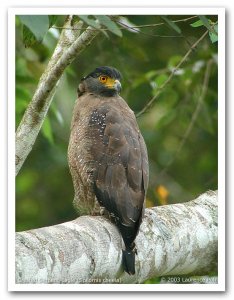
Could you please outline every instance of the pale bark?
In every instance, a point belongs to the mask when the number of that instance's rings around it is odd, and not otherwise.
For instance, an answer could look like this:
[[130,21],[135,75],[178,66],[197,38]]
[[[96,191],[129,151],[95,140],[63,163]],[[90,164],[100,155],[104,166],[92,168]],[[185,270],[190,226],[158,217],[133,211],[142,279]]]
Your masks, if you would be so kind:
[[[60,38],[50,61],[41,77],[36,90],[32,99],[26,110],[16,133],[16,144],[15,153],[16,175],[17,175],[33,146],[44,120],[54,95],[57,84],[65,69],[90,43],[99,32],[99,31],[89,26],[80,36],[80,30],[63,29]],[[63,27],[76,29],[82,23],[78,22],[75,26],[71,24],[72,16],[70,16]]]
[[84,216],[63,224],[16,233],[16,283],[140,283],[150,278],[158,276],[177,275],[187,274],[192,275],[205,275],[217,269],[217,245],[218,241],[217,218],[217,192],[209,191],[192,201],[181,204],[168,205],[146,209],[145,216],[136,240],[137,253],[136,258],[136,274],[131,276],[123,272],[121,264],[123,243],[117,228],[109,221],[103,217]]

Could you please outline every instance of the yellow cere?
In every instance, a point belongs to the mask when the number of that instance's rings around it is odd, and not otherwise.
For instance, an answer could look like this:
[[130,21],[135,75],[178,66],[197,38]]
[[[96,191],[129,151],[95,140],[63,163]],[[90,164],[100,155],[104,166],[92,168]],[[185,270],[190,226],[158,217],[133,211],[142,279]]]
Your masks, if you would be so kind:
[[112,88],[115,83],[115,79],[111,78],[107,76],[102,75],[100,76],[99,77],[99,81],[104,84],[109,88]]

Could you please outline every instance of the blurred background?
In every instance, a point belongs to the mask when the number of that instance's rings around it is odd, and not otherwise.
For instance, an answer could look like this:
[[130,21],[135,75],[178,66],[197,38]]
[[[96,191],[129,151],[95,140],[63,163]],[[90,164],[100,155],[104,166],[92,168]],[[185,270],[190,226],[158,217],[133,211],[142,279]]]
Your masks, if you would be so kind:
[[[123,74],[121,94],[136,115],[158,91],[175,67],[197,39],[207,30],[204,26],[190,26],[199,19],[195,16],[167,16],[170,20],[175,21],[181,32],[175,30],[159,16],[139,16],[125,16],[124,23],[137,25],[160,24],[152,27],[144,27],[134,31],[122,30],[123,36],[119,37],[108,32],[108,37],[101,33],[92,42],[66,70],[60,81],[47,117],[32,150],[16,179],[16,230],[18,231],[47,226],[67,221],[77,217],[76,213],[72,205],[73,195],[73,187],[67,161],[67,151],[73,106],[77,96],[77,88],[81,78],[98,66],[107,65],[116,67]],[[148,149],[150,172],[150,181],[147,196],[147,207],[187,201],[210,189],[217,190],[217,164],[218,140],[217,131],[218,127],[217,58],[217,44],[208,36],[195,48],[170,82],[163,90],[151,108],[137,119]],[[16,21],[16,127],[18,126],[25,110],[35,91],[39,80],[55,48],[61,29],[51,27],[41,43],[26,48],[22,36],[22,24],[17,16]],[[54,27],[59,27],[63,25],[66,16],[58,16]],[[212,67],[204,85],[204,79],[208,63]],[[213,22],[217,22],[217,16],[208,16]],[[204,98],[200,97],[205,89]]]

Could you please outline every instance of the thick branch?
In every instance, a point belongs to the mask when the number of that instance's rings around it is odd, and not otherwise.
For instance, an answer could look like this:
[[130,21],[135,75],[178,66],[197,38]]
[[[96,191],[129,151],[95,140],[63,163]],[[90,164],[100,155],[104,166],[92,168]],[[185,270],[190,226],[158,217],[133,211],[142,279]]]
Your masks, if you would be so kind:
[[70,222],[48,227],[16,233],[16,283],[140,283],[150,278],[158,276],[189,274],[203,275],[217,268],[217,192],[209,191],[192,201],[186,203],[163,206],[147,209],[136,242],[137,251],[136,260],[136,274],[131,276],[123,272],[121,264],[123,243],[120,235],[114,224],[102,217],[84,216]]
[[[58,44],[50,61],[45,71],[41,77],[35,93],[21,121],[16,133],[16,175],[17,175],[24,162],[31,150],[36,139],[53,98],[56,86],[65,69],[90,43],[99,32],[90,27],[79,36],[79,31],[66,30],[64,29],[59,40]],[[71,16],[64,25],[71,27]]]

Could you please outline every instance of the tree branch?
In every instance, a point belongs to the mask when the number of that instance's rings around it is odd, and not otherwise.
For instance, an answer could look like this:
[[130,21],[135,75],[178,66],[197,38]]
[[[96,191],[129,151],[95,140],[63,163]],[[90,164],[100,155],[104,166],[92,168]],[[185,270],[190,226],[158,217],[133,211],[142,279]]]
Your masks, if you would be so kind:
[[[125,30],[139,28],[145,28],[150,27],[148,28],[160,26],[162,25],[166,25],[166,23],[165,22],[149,24],[141,25],[128,26],[127,28],[125,27],[126,25],[120,21],[117,20],[117,24],[118,22],[121,26],[120,30]],[[173,23],[186,22],[192,19],[197,18],[199,17],[195,15],[190,17],[177,20],[171,20]],[[78,28],[74,28],[70,27],[69,28],[61,26],[55,26],[55,25],[51,27],[54,28],[58,29],[75,30],[82,30],[87,28],[81,28],[83,27]],[[101,30],[108,31],[110,30],[108,28],[104,28]],[[122,18],[120,17],[119,17],[120,19]],[[112,18],[113,20],[113,15]],[[95,29],[98,30],[100,29]],[[116,18],[115,19],[116,21]]]
[[[167,25],[166,24],[165,22],[159,22],[161,23],[148,24],[136,26],[131,26],[134,28],[140,28],[151,27],[155,27],[163,25]],[[194,16],[193,16],[181,19],[175,20],[171,20],[173,23],[186,22],[192,19],[197,18],[199,17],[196,15]]]
[[218,239],[217,224],[217,192],[209,191],[192,201],[186,203],[162,206],[146,209],[145,216],[136,240],[137,253],[136,258],[136,274],[131,276],[123,272],[121,263],[123,243],[117,228],[109,221],[103,217],[82,216],[72,221],[53,226],[16,233],[16,283],[140,283],[150,278],[160,276],[189,274],[204,275],[217,268],[217,243]]
[[[17,175],[27,157],[31,150],[39,132],[53,98],[57,84],[65,69],[90,43],[99,32],[90,27],[79,36],[79,31],[63,30],[52,57],[45,71],[42,75],[35,93],[25,112],[20,124],[16,132],[16,152],[15,156],[16,160],[16,175]],[[72,16],[71,16],[65,21],[65,26],[71,26]],[[76,26],[78,26],[82,23],[78,22]]]
[[190,48],[181,60],[177,65],[172,71],[168,78],[158,89],[156,93],[149,101],[145,106],[140,112],[136,114],[136,117],[138,117],[145,113],[151,106],[155,101],[161,93],[167,84],[169,84],[175,74],[181,66],[186,60],[192,52],[197,46],[205,37],[208,33],[209,31],[207,30]]
[[159,174],[158,177],[159,177],[163,176],[168,169],[173,163],[178,156],[183,147],[191,132],[194,126],[196,120],[199,114],[207,92],[209,81],[211,69],[211,67],[213,63],[213,59],[210,59],[207,63],[204,76],[203,83],[200,95],[197,102],[196,107],[192,115],[191,120],[182,139],[181,140],[179,145],[172,158],[168,162],[164,168]]

